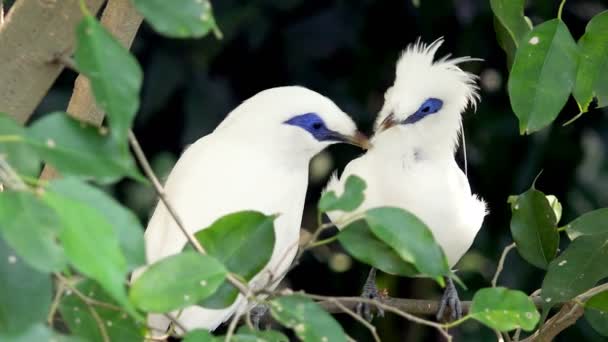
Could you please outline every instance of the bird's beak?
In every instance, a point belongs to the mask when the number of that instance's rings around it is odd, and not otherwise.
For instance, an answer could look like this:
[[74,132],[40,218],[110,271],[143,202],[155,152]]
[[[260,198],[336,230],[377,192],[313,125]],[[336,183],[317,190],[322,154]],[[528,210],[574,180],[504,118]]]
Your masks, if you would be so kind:
[[344,136],[344,141],[347,143],[360,147],[365,150],[368,150],[371,146],[371,145],[367,136],[362,133],[358,131],[353,135],[351,136]]
[[395,119],[393,114],[389,114],[381,123],[378,128],[378,132],[381,132],[386,130],[394,126],[398,123]]

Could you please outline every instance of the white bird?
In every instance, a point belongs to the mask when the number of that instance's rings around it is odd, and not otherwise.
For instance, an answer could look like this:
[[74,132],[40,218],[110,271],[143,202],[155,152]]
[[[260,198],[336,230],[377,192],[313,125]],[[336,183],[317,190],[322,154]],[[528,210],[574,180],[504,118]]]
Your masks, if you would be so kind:
[[[329,99],[311,90],[295,86],[268,89],[257,94],[244,102],[230,113],[212,133],[201,138],[189,147],[179,159],[167,178],[164,190],[169,202],[173,205],[188,231],[193,233],[208,226],[223,215],[242,210],[255,210],[268,215],[279,213],[279,217],[275,220],[275,244],[269,264],[248,284],[254,289],[266,287],[270,281],[276,286],[280,280],[276,278],[287,270],[296,254],[308,180],[308,168],[310,159],[330,144],[345,142],[363,146],[367,144],[367,138],[358,132],[352,120]],[[152,216],[145,232],[147,260],[149,265],[163,258],[180,252],[186,243],[186,239],[164,205],[159,203]],[[184,309],[177,320],[188,330],[199,328],[212,330],[227,319],[237,310],[245,310],[247,306],[244,297],[240,296],[229,308],[217,310],[194,306]],[[163,315],[151,314],[147,322],[155,329],[165,331],[170,323]]]
[[[450,267],[454,266],[470,247],[482,224],[486,211],[486,204],[471,192],[468,180],[455,161],[455,157],[461,126],[461,113],[470,105],[474,107],[479,99],[475,76],[458,68],[459,63],[474,60],[468,57],[451,59],[447,56],[435,61],[435,53],[444,40],[439,39],[427,46],[419,41],[409,46],[397,62],[395,83],[385,92],[385,102],[376,120],[375,133],[371,141],[372,147],[362,156],[348,163],[339,180],[335,175],[330,180],[326,190],[342,193],[343,183],[350,175],[357,175],[366,181],[365,199],[358,212],[381,206],[391,206],[403,208],[414,214],[428,226],[446,254]],[[452,317],[460,315],[461,309],[453,282],[448,278],[448,287],[444,295],[439,315],[443,315],[446,304],[452,309]],[[364,288],[364,296],[378,296],[375,284],[375,273],[373,269]],[[329,217],[334,222],[343,222],[345,212],[329,212]]]

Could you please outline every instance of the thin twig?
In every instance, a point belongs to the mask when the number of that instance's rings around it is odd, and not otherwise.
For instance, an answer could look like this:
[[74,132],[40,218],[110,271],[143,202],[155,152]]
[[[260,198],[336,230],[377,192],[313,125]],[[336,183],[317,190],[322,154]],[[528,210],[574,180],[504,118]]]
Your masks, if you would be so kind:
[[499,260],[499,262],[495,273],[491,282],[492,286],[492,287],[496,287],[498,279],[504,267],[504,263],[506,258],[508,254],[512,249],[516,247],[516,243],[513,243],[505,247]]
[[168,313],[163,313],[163,316],[170,320],[172,324],[173,325],[180,329],[182,332],[182,334],[186,334],[188,331],[177,319],[170,314]]
[[585,301],[598,294],[605,291],[608,291],[608,283],[604,283],[593,288],[578,296],[576,297],[581,301]]
[[95,320],[100,331],[101,336],[103,341],[106,342],[110,342],[110,339],[108,333],[104,324],[99,315],[93,306],[87,303],[86,303],[89,310],[94,319]]
[[62,275],[58,273],[54,273],[55,277],[62,283],[64,287],[66,287],[84,302],[89,305],[97,306],[116,311],[125,312],[121,307],[108,303],[96,300],[84,294],[66,278]]
[[[129,141],[132,147],[136,157],[148,179],[152,182],[154,188],[161,201],[175,221],[182,232],[192,246],[201,254],[206,254],[206,253],[203,247],[190,231],[187,230],[183,222],[172,205],[167,198],[163,188],[150,165],[136,137],[132,131],[129,131]],[[251,292],[249,288],[231,273],[228,273],[225,278],[244,295],[248,298],[251,296]]]
[[4,23],[4,6],[3,1],[5,0],[0,0],[0,25],[1,27]]
[[63,295],[64,287],[64,285],[62,281],[57,281],[55,295],[47,317],[47,322],[50,327],[53,327],[53,320],[61,299]]
[[60,64],[73,71],[78,72],[77,66],[76,63],[73,58],[69,56],[64,53],[58,53],[51,59],[50,63],[56,64]]
[[225,342],[229,342],[234,334],[237,324],[239,320],[242,315],[242,311],[237,310],[237,311],[233,316],[227,331],[227,333],[225,337]]
[[349,315],[356,320],[366,327],[369,330],[373,337],[376,342],[380,342],[381,340],[377,333],[377,331],[375,327],[359,315],[356,314],[356,313],[345,306],[339,301],[335,299],[332,299],[331,302],[332,302],[337,306],[345,313]]
[[402,317],[413,322],[435,328],[437,330],[445,337],[447,341],[451,341],[452,337],[443,329],[444,325],[421,318],[396,308],[381,301],[360,297],[336,297],[315,295],[302,292],[297,292],[305,296],[316,300],[327,301],[338,300],[342,302],[359,303],[365,303],[372,304]]

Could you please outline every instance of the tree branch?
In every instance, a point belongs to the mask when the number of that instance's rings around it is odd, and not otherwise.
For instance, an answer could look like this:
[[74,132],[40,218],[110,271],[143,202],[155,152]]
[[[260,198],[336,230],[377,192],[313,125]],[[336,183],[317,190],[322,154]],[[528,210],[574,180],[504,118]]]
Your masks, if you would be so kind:
[[[142,22],[143,18],[135,9],[130,0],[109,0],[104,10],[101,19],[101,24],[121,43],[127,48],[130,47]],[[76,79],[73,92],[66,112],[78,120],[87,122],[99,127],[103,121],[105,114],[99,106],[97,106],[89,81],[85,76],[79,75]],[[67,67],[76,70],[70,51],[68,54],[64,53],[54,55],[54,61],[62,64]],[[40,178],[46,180],[56,178],[58,174],[55,169],[46,164]]]
[[[34,0],[19,0],[12,6],[0,30],[0,74],[2,78],[0,85],[0,111],[6,112],[14,117],[18,122],[25,123],[33,112],[63,69],[63,65],[48,63],[54,56],[61,53],[71,53],[74,47],[75,37],[74,31],[82,16],[79,6],[79,0],[46,1]],[[92,13],[96,13],[105,0],[84,0]]]
[[493,288],[497,286],[498,279],[504,267],[504,263],[508,254],[512,249],[516,247],[516,245],[514,242],[509,245],[505,247],[502,253],[494,276],[491,282]]

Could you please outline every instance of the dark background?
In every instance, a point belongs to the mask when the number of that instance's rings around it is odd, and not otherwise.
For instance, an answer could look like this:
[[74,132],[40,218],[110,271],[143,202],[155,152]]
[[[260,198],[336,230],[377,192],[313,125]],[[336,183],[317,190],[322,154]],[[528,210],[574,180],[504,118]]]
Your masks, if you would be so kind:
[[[201,40],[174,40],[162,38],[144,24],[132,48],[145,72],[141,109],[135,122],[135,131],[159,174],[166,174],[186,145],[211,132],[227,113],[245,99],[266,88],[294,84],[306,86],[331,98],[367,132],[382,104],[383,93],[394,80],[395,63],[401,51],[419,36],[427,43],[444,36],[446,41],[438,53],[484,58],[484,62],[467,63],[462,67],[480,76],[482,101],[475,114],[469,109],[464,115],[467,144],[469,177],[472,189],[488,202],[490,213],[472,248],[456,267],[470,291],[461,290],[461,299],[469,300],[477,288],[488,286],[502,249],[512,242],[509,230],[510,213],[506,197],[526,191],[539,171],[544,170],[537,183],[538,190],[558,196],[564,208],[561,225],[584,212],[608,205],[608,174],[606,156],[608,141],[608,122],[604,110],[595,110],[567,127],[561,125],[579,111],[571,98],[554,125],[530,136],[519,136],[516,118],[512,112],[506,92],[507,66],[504,54],[496,42],[489,2],[481,0],[421,0],[418,8],[409,0],[390,1],[216,0],[214,4],[216,19],[225,37],[219,41],[211,35]],[[293,288],[328,295],[358,295],[369,268],[344,255],[338,243],[308,254],[286,280]],[[331,170],[340,169],[360,151],[348,146],[333,146],[312,163],[311,181],[303,227],[314,228],[315,204]],[[375,321],[384,341],[441,341],[437,332],[388,315]],[[508,257],[500,283],[529,293],[540,287],[544,272],[524,262],[515,251]],[[388,289],[390,296],[417,298],[439,298],[440,290],[432,281],[405,279],[379,274],[379,287]],[[608,6],[606,1],[571,0],[566,3],[563,18],[576,40],[582,35],[587,21]],[[146,221],[155,202],[152,189],[124,181],[111,190]],[[75,75],[66,72],[41,104],[37,114],[66,109]],[[526,13],[536,24],[556,17],[559,1],[528,1]],[[494,333],[474,322],[468,322],[453,332],[457,341],[483,341],[495,339]],[[557,341],[603,341],[583,319],[561,335]],[[372,340],[367,331],[344,314],[339,319],[351,336],[360,341]]]

